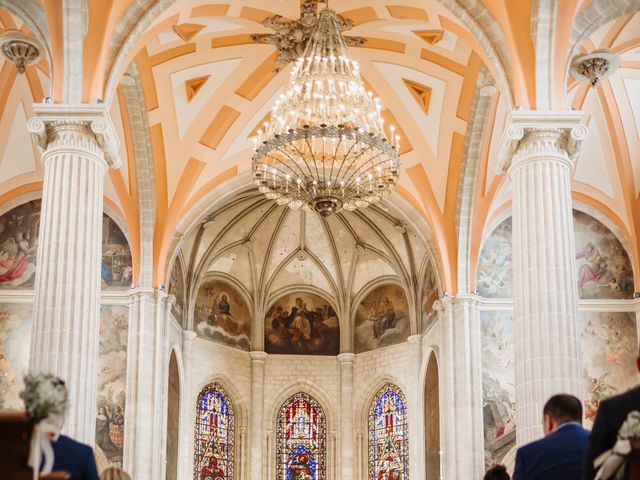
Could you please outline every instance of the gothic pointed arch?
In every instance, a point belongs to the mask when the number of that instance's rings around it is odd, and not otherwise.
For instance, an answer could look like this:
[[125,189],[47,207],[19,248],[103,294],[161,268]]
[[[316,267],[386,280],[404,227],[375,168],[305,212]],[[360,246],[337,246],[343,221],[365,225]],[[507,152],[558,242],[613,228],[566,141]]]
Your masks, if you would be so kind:
[[288,480],[292,478],[311,478],[315,480],[325,480],[327,476],[326,458],[327,430],[327,422],[324,410],[318,401],[308,393],[298,392],[285,401],[278,412],[276,423],[277,429],[276,458],[276,480]]
[[196,407],[196,416],[194,438],[194,478],[198,479],[210,477],[215,478],[234,479],[235,457],[235,427],[236,419],[234,405],[227,393],[218,383],[214,382],[204,387],[198,396]]
[[408,417],[406,398],[402,390],[394,384],[388,383],[382,387],[374,397],[369,407],[368,428],[368,480],[375,480],[382,478],[396,478],[400,480],[409,480]]

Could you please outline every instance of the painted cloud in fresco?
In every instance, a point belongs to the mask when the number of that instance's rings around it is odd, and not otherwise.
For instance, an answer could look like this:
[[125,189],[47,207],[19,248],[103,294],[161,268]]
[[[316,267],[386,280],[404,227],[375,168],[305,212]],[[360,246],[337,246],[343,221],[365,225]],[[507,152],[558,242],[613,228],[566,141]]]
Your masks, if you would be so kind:
[[269,308],[265,317],[264,329],[265,333],[265,349],[266,353],[283,354],[334,355],[339,353],[340,334],[338,317],[332,305],[320,296],[305,292],[286,295],[280,298]]
[[235,288],[228,284],[214,280],[206,282],[200,286],[196,299],[194,318],[195,331],[200,336],[231,347],[247,351],[250,349],[250,331],[251,315],[245,300]]
[[479,295],[488,298],[511,298],[513,294],[512,249],[512,225],[511,216],[497,226],[485,241],[482,248],[478,262],[477,277],[477,290]]
[[628,255],[618,238],[603,224],[587,214],[573,210],[575,236],[577,280],[579,296],[586,299],[612,298],[617,299],[632,298],[634,293],[633,272]]
[[500,311],[481,311],[482,347],[482,373],[484,430],[485,444],[485,463],[487,467],[504,462],[504,459],[516,446],[515,398],[514,337],[514,329],[511,309]]
[[0,409],[15,410],[24,410],[24,404],[18,395],[23,387],[23,378],[28,370],[30,342],[30,334],[32,326],[32,306],[28,304],[6,304],[0,304]]
[[355,331],[354,342],[355,353],[359,353],[385,346],[393,345],[406,341],[410,331],[410,323],[409,310],[405,293],[401,287],[394,285],[382,285],[374,289],[366,295],[357,308],[354,327]]

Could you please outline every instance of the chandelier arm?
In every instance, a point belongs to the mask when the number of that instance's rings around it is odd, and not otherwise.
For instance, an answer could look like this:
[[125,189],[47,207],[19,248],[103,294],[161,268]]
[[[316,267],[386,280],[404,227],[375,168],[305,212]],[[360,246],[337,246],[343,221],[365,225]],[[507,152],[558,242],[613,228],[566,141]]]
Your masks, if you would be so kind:
[[[296,166],[300,173],[297,177],[301,180],[306,177],[306,175],[303,170],[299,167],[298,163],[282,146],[278,146],[277,148],[276,146],[276,151],[280,152],[291,160],[291,165]],[[279,163],[283,163],[278,159],[270,155],[268,156],[272,158]]]
[[[337,176],[339,176],[342,170],[342,168],[345,164],[347,159],[349,158],[351,153],[359,141],[355,140],[353,144],[351,145],[349,149],[345,154],[343,159],[338,170]],[[347,183],[346,181],[345,184]]]
[[[294,149],[298,154],[303,164],[308,170],[309,171],[308,175],[311,179],[313,177],[313,173],[308,163],[305,159],[305,157],[303,153],[298,149],[297,145],[293,142],[292,142],[288,144],[288,146]],[[301,172],[303,172],[301,178],[304,177],[306,178],[307,174],[304,173],[302,168],[300,168]],[[293,162],[297,164],[296,160],[287,154],[287,155],[292,161]]]
[[[316,158],[314,154],[313,149],[310,143],[309,142],[309,137],[305,136],[304,140],[307,145],[309,148],[309,152],[313,161],[317,176],[316,178],[317,178],[321,177],[319,172]],[[313,174],[310,168],[310,174],[313,179]],[[304,160],[305,157],[301,155]]]

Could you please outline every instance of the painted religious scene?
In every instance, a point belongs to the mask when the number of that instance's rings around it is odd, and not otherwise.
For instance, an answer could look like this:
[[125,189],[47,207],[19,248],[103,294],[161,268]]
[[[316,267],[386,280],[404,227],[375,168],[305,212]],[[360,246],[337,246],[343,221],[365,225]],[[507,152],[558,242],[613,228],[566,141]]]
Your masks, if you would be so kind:
[[339,320],[334,308],[329,302],[317,295],[309,293],[294,293],[282,297],[272,304],[265,316],[265,352],[273,354],[337,355],[339,351],[340,335]]
[[478,262],[477,273],[477,291],[479,295],[488,298],[511,298],[513,293],[512,250],[512,219],[509,217],[497,226],[485,241],[482,247]]
[[501,463],[505,463],[505,458],[508,454],[513,453],[516,445],[515,394],[514,337],[514,325],[511,310],[481,311],[481,328],[483,407],[485,450],[485,463],[487,467]]
[[635,368],[635,361],[638,350],[638,340],[635,313],[629,312],[581,312],[580,317],[582,328],[581,341],[583,353],[583,363],[586,394],[584,405],[586,421],[585,426],[591,427],[600,402],[607,398],[625,391],[637,385],[637,372]]
[[24,386],[23,379],[27,372],[29,363],[30,337],[32,325],[32,304],[2,303],[0,307],[0,410],[24,410],[24,404],[19,395]]
[[404,290],[400,286],[387,284],[375,288],[364,297],[357,308],[355,319],[355,326],[354,345],[355,353],[359,353],[404,342],[407,338],[410,332],[409,308]]
[[102,255],[101,274],[103,288],[129,288],[132,283],[132,260],[131,251],[127,240],[124,234],[120,228],[111,218],[104,214],[103,219]]
[[172,305],[172,313],[177,322],[184,328],[185,327],[184,323],[185,317],[184,313],[185,291],[184,275],[183,272],[182,264],[179,258],[175,259],[171,272],[168,293],[175,296],[175,301]]
[[125,400],[127,356],[128,318],[128,307],[124,305],[102,305],[101,310],[99,351],[98,356],[98,378],[96,432],[96,446],[100,448],[110,462],[117,465],[122,465],[124,438]]
[[33,200],[17,207],[0,216],[0,288],[8,289],[21,288],[32,288],[35,276],[36,266],[36,256],[41,204],[41,200]]
[[618,238],[604,225],[594,218],[582,212],[573,210],[577,269],[578,292],[581,299],[628,299],[633,297],[634,287],[632,266],[628,255]]
[[433,265],[430,263],[427,268],[426,273],[425,284],[423,288],[422,307],[422,333],[426,332],[435,322],[437,319],[437,313],[434,309],[434,302],[439,299],[439,289]]
[[294,395],[287,400],[280,409],[277,420],[276,476],[277,480],[324,480],[326,476],[326,420],[324,411],[317,401],[311,396],[301,392]]
[[236,288],[226,283],[214,280],[204,281],[200,287],[197,294],[194,315],[194,324],[196,333],[200,336],[231,347],[247,351],[250,349],[250,334],[251,314],[246,301]]

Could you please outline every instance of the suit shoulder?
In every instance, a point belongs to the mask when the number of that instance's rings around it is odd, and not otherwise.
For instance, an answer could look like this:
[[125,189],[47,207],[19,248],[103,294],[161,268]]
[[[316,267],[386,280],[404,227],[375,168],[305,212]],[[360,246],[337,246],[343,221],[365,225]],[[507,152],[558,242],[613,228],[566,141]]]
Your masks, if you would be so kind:
[[93,454],[93,448],[85,444],[79,442],[69,437],[64,435],[60,435],[56,443],[61,446],[74,450],[80,453],[87,454]]
[[632,405],[640,405],[640,386],[635,388],[621,394],[614,396],[602,401],[599,406],[598,411],[609,410],[615,410],[620,407],[627,404]]

